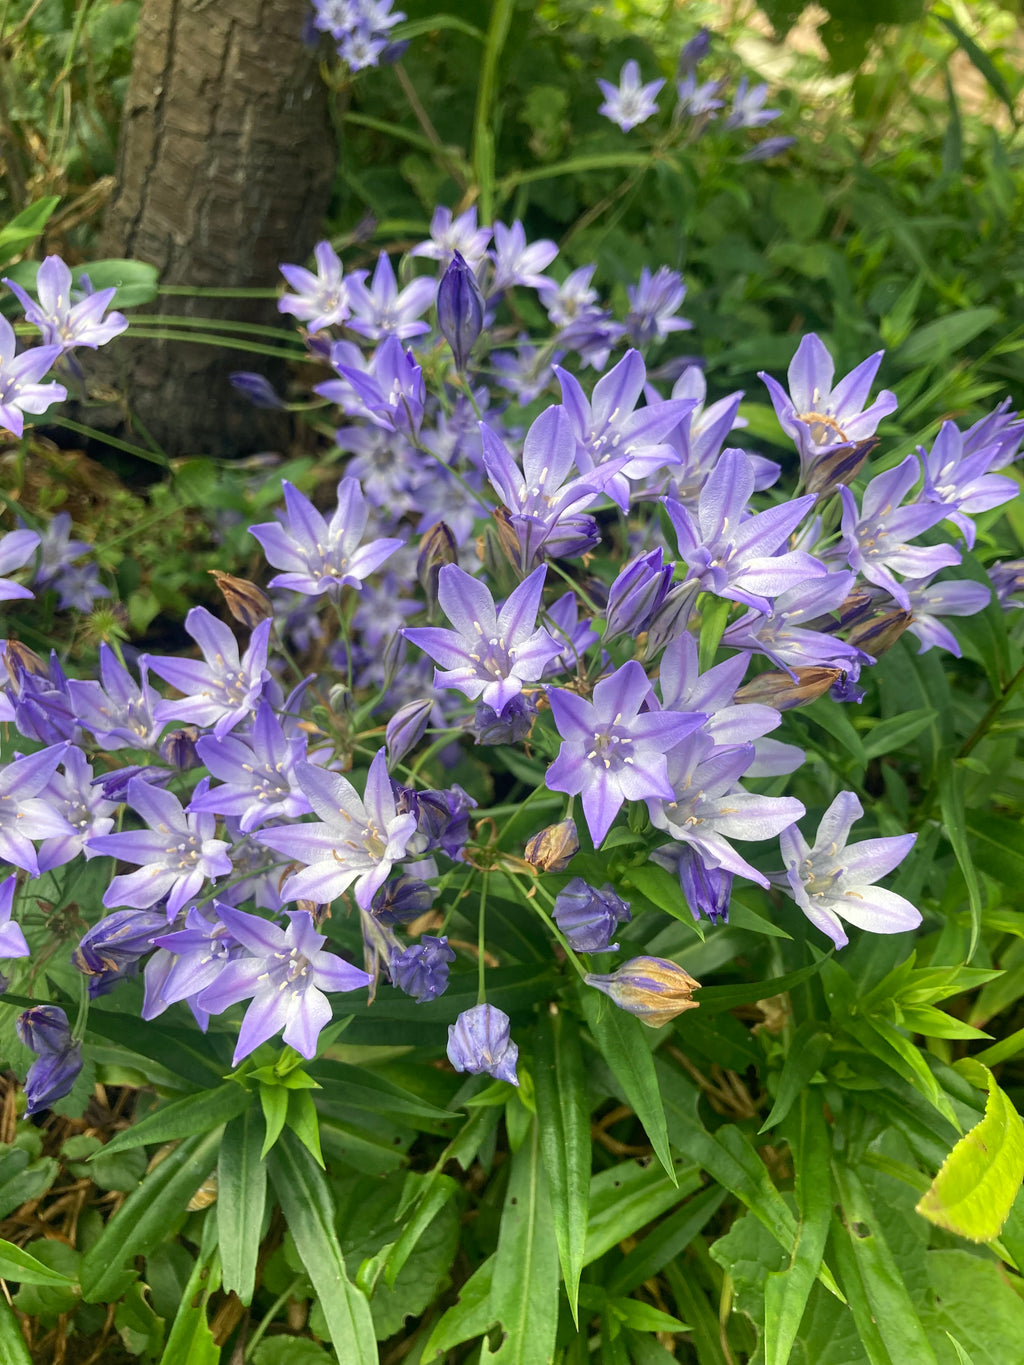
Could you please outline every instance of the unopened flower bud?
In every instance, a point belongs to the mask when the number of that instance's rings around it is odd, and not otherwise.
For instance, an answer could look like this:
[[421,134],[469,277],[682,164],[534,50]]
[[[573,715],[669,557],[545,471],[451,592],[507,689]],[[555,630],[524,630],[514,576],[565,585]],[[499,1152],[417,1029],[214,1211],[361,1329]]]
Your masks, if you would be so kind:
[[82,1067],[81,1043],[72,1039],[66,1013],[56,1005],[42,1005],[25,1011],[18,1019],[16,1025],[18,1035],[23,1044],[39,1056],[30,1068],[24,1082],[27,1102],[26,1115],[30,1116],[44,1109],[70,1092]]
[[876,659],[891,648],[910,625],[913,619],[913,614],[897,609],[855,626],[848,636],[848,642]]
[[453,532],[447,524],[440,520],[426,531],[421,539],[416,571],[418,580],[425,593],[429,612],[433,615],[437,606],[438,577],[441,567],[448,564],[458,564],[457,546]]
[[393,985],[421,1003],[435,999],[447,991],[449,976],[449,964],[457,958],[454,950],[449,947],[447,937],[435,937],[424,934],[419,943],[410,946],[402,951],[393,950],[389,966]]
[[506,508],[500,506],[495,508],[493,513],[494,527],[498,544],[510,563],[516,568],[520,565],[523,554],[523,549],[519,537]]
[[47,678],[49,674],[48,666],[38,654],[16,639],[8,639],[4,652],[4,662],[11,679],[17,682],[22,674],[27,673]]
[[255,407],[263,409],[284,409],[286,405],[266,377],[256,372],[233,372],[228,376],[231,386],[249,400]]
[[405,924],[417,919],[433,907],[436,894],[434,888],[425,881],[403,873],[388,879],[372,898],[371,907],[373,915],[386,925]]
[[524,854],[526,861],[543,872],[562,872],[579,850],[580,844],[576,823],[568,817],[540,831],[527,841]]
[[873,436],[860,442],[838,446],[815,459],[808,472],[806,483],[808,493],[814,493],[823,498],[842,485],[850,485],[863,466],[868,456],[878,443],[878,438]]
[[646,628],[652,617],[665,599],[675,565],[663,563],[663,552],[660,547],[637,557],[621,571],[610,587],[606,612],[606,627],[602,642],[606,644],[624,634],[636,635]]
[[481,1004],[461,1013],[454,1025],[449,1026],[447,1055],[455,1070],[472,1074],[487,1073],[497,1078],[518,1086],[516,1071],[518,1047],[510,1038],[510,1019],[502,1010],[487,1004]]
[[488,746],[520,744],[529,737],[537,711],[536,701],[521,693],[509,701],[499,713],[485,703],[478,703],[469,731],[474,735],[477,744]]
[[385,692],[392,686],[405,660],[406,654],[406,644],[401,631],[396,631],[387,641],[381,654],[381,660],[383,676],[383,685]]
[[159,753],[162,758],[180,771],[186,771],[201,765],[201,760],[197,754],[196,743],[201,733],[197,726],[186,726],[170,732],[159,744]]
[[578,877],[574,877],[556,898],[552,912],[553,918],[572,948],[578,952],[601,952],[617,950],[618,945],[610,942],[617,924],[631,920],[629,903],[623,901],[610,883],[605,883],[599,891]]
[[217,584],[233,617],[249,630],[253,630],[263,621],[273,617],[274,609],[269,597],[255,583],[217,570],[209,570]]
[[688,626],[699,591],[699,580],[692,579],[671,587],[652,615],[647,631],[644,653],[646,659],[653,658],[670,643],[683,635]]
[[699,921],[703,913],[714,924],[718,922],[727,923],[734,874],[722,868],[711,868],[706,865],[698,852],[690,845],[678,844],[654,850],[650,857],[652,861],[678,876],[681,889],[695,920]]
[[435,703],[432,698],[414,700],[400,708],[387,723],[385,734],[389,766],[401,761],[418,743],[425,732],[430,715]]
[[828,691],[841,677],[842,669],[820,666],[794,668],[795,679],[785,672],[773,671],[762,673],[737,690],[734,697],[736,703],[761,703],[782,711],[811,703]]
[[622,1009],[638,1017],[644,1023],[653,1028],[660,1027],[688,1009],[696,1008],[698,1004],[691,994],[701,986],[682,967],[670,961],[655,957],[640,957],[629,960],[609,975],[586,974],[583,981],[608,995]]
[[485,307],[483,297],[472,269],[457,249],[438,286],[436,306],[438,327],[451,349],[457,370],[461,372],[465,369],[472,347],[482,331]]

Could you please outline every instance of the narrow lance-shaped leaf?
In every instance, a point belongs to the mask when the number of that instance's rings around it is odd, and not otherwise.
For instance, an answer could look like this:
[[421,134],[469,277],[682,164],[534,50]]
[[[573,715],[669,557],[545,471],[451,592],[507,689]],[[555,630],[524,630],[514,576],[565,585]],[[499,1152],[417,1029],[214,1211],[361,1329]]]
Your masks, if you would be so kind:
[[96,1157],[106,1157],[141,1145],[166,1142],[200,1134],[229,1121],[252,1105],[252,1096],[235,1082],[229,1082],[218,1088],[187,1096],[159,1108],[117,1135],[97,1153]]
[[224,1288],[233,1291],[244,1304],[250,1304],[253,1292],[266,1198],[266,1168],[261,1158],[263,1127],[255,1107],[251,1106],[246,1112],[232,1119],[225,1130],[218,1159],[218,1193],[216,1212]]

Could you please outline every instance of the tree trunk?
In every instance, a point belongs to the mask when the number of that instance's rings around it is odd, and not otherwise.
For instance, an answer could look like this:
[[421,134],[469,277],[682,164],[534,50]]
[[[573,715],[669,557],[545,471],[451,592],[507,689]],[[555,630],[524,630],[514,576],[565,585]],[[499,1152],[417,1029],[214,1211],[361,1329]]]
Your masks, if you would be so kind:
[[[223,287],[273,287],[280,262],[305,260],[319,232],[328,201],[335,154],[326,90],[318,74],[316,56],[300,40],[309,0],[144,0],[121,133],[117,187],[105,217],[101,255],[133,258],[158,266],[162,284]],[[258,370],[280,384],[285,375],[279,362],[211,345],[130,339],[130,332],[102,357],[113,368],[104,375],[121,393],[129,410],[168,454],[242,455],[286,442],[288,427],[283,414],[254,407],[227,383],[232,370]],[[161,297],[154,312],[272,324],[279,318],[273,300]]]

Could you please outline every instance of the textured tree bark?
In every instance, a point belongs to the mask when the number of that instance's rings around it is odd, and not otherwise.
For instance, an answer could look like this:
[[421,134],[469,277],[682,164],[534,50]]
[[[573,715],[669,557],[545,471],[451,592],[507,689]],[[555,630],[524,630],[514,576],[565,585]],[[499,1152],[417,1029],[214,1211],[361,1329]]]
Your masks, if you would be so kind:
[[[100,254],[138,259],[158,266],[163,284],[227,287],[267,287],[276,284],[278,263],[306,259],[327,206],[335,155],[325,87],[318,75],[315,55],[300,41],[308,0],[144,0],[120,139],[118,185],[106,213]],[[110,368],[103,376],[123,394],[128,408],[168,454],[241,455],[284,443],[288,425],[280,413],[254,408],[230,387],[227,376],[232,370],[257,369],[280,382],[284,372],[273,361],[210,345],[128,339],[131,333],[102,356]],[[267,323],[278,319],[274,302],[160,297],[156,312]]]

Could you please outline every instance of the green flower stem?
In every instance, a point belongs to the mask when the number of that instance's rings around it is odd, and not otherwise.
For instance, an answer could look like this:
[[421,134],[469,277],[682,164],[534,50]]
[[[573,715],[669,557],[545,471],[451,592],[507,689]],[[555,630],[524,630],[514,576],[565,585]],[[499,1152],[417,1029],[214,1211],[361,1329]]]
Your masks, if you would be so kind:
[[[105,444],[167,469],[171,469],[171,460],[161,452],[155,452],[98,431],[94,428],[76,422],[58,414],[48,417],[47,421],[53,425],[62,427],[77,434],[89,437],[100,437]],[[132,530],[132,535],[136,535],[138,531],[137,527]]]
[[962,758],[968,756],[976,746],[985,736],[1000,713],[1024,679],[1024,666],[1023,664],[987,709],[981,720],[959,750],[957,757]]
[[302,1282],[303,1276],[297,1275],[274,1301],[255,1329],[246,1346],[243,1359],[247,1362],[252,1362],[257,1347],[271,1324]]
[[[530,896],[520,877],[508,873],[510,880],[521,896],[524,902],[537,914],[560,945],[581,979],[587,975],[587,968],[573,949],[553,918],[537,903],[536,895]],[[554,906],[554,898],[537,880],[532,883],[536,894],[543,896],[548,902],[550,908]]]
[[486,1000],[485,975],[485,948],[486,904],[489,878],[489,874],[486,870],[482,875],[482,880],[479,910],[477,951],[478,959],[478,1004],[484,1004]]
[[237,338],[220,334],[198,335],[186,327],[176,328],[158,327],[148,328],[132,324],[131,335],[137,339],[147,339],[202,344],[290,361],[300,362],[306,359],[306,353],[291,345],[276,347],[253,341],[242,341]]

